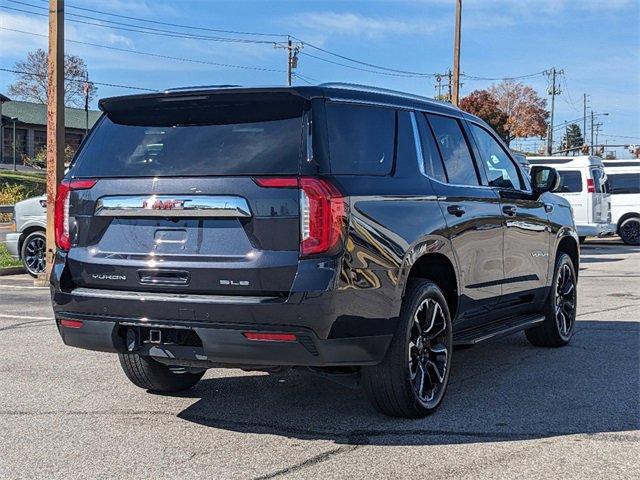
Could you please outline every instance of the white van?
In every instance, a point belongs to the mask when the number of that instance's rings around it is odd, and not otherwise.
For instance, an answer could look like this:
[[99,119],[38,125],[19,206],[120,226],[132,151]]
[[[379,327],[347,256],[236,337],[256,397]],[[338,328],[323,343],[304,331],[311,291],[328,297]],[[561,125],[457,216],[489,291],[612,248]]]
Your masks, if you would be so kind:
[[541,165],[553,167],[557,170],[561,178],[561,184],[558,190],[553,192],[567,199],[570,203],[573,210],[576,227],[581,243],[586,237],[597,236],[602,236],[614,233],[614,227],[611,223],[611,195],[608,190],[604,168],[603,161],[600,157],[592,156],[584,156],[562,157],[553,156],[551,157],[527,157],[531,165]]
[[611,194],[611,209],[613,226],[616,232],[627,245],[640,245],[640,160],[628,159],[619,159],[617,160],[605,160],[604,165]]

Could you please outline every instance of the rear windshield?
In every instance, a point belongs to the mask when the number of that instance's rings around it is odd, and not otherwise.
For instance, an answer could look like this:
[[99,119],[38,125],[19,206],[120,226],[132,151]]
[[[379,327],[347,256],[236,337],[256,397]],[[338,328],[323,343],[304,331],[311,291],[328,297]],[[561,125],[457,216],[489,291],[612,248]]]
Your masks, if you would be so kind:
[[121,111],[103,116],[76,159],[71,172],[74,177],[119,177],[281,174],[297,174],[302,144],[302,106],[281,108],[276,104],[265,105],[252,102],[219,105],[210,103],[202,105],[186,104],[182,109],[176,104],[153,106],[147,110],[140,108],[130,112]]
[[556,191],[560,193],[565,193],[580,192],[583,190],[582,177],[580,171],[575,171],[559,170],[558,172],[561,180],[560,187]]

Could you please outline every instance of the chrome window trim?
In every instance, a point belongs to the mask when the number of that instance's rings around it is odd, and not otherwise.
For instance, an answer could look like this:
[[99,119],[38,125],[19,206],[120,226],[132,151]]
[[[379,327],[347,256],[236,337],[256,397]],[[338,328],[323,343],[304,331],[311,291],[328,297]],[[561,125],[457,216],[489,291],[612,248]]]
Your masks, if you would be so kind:
[[422,149],[422,140],[419,136],[419,134],[416,117],[415,115],[415,111],[411,111],[410,114],[411,121],[414,139],[419,170],[422,175],[428,178],[432,178],[426,173],[424,162],[424,157]]
[[247,200],[238,196],[188,195],[123,195],[119,196],[107,196],[99,198],[96,203],[95,216],[112,217],[211,217],[233,218],[237,217],[244,218],[252,216]]

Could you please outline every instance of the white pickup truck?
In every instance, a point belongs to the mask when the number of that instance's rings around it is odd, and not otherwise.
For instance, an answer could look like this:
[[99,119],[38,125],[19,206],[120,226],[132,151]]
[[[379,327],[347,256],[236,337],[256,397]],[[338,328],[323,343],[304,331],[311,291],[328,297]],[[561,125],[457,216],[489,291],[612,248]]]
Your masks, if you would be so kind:
[[41,196],[24,200],[14,205],[13,217],[14,233],[9,233],[6,238],[6,244],[10,254],[22,261],[27,272],[34,277],[45,270],[46,239],[45,235],[46,223],[46,196]]

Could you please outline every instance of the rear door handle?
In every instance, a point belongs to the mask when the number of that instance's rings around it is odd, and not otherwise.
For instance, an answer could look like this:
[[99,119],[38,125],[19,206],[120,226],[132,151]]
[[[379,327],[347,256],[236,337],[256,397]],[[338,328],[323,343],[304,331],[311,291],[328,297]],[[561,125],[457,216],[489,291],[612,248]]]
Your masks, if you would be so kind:
[[447,207],[447,211],[452,215],[454,215],[458,217],[460,217],[465,214],[465,210],[464,207],[457,205],[451,205]]
[[508,216],[515,216],[517,212],[517,207],[512,205],[505,205],[507,206],[503,206],[502,211]]

